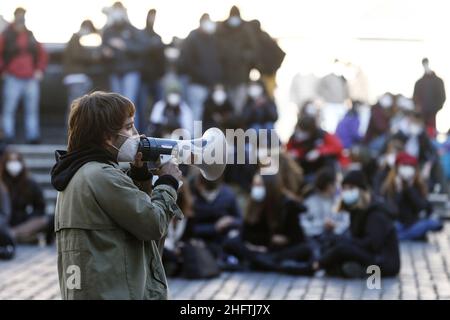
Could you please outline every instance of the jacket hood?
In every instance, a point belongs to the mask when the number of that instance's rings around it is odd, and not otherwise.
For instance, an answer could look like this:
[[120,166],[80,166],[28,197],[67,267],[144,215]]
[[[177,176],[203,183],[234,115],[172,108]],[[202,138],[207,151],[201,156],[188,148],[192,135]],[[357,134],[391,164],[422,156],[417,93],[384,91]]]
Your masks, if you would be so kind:
[[90,148],[75,151],[68,153],[67,151],[57,150],[55,152],[56,163],[51,170],[51,182],[54,188],[58,191],[63,191],[67,186],[74,175],[84,164],[94,161],[108,164],[117,163],[112,154],[106,150],[98,147],[88,147]]

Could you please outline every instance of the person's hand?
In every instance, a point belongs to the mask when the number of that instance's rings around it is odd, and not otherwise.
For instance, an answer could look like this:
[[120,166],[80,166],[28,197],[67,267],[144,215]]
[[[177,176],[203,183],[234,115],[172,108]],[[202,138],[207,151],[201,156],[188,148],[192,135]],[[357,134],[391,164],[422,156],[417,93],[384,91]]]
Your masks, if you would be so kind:
[[124,50],[126,46],[126,44],[124,40],[120,38],[113,38],[108,42],[110,46],[119,50]]
[[421,171],[421,175],[424,180],[428,180],[430,177],[432,166],[432,165],[431,161],[429,161],[425,163]]
[[272,244],[276,245],[277,246],[282,246],[287,244],[288,242],[288,240],[286,236],[279,234],[274,234],[271,239]]
[[231,216],[225,216],[223,217],[222,217],[217,221],[215,225],[215,229],[220,232],[224,231],[227,228],[234,223],[234,218]]
[[34,78],[39,81],[41,81],[43,78],[43,72],[40,70],[36,70],[34,73]]
[[314,149],[314,150],[309,151],[306,155],[305,157],[307,161],[312,162],[318,159],[320,155],[320,152],[318,150]]
[[174,177],[177,181],[181,181],[182,177],[182,173],[178,167],[178,165],[172,161],[169,161],[162,165],[157,172],[157,175],[161,176],[164,175],[170,175]]

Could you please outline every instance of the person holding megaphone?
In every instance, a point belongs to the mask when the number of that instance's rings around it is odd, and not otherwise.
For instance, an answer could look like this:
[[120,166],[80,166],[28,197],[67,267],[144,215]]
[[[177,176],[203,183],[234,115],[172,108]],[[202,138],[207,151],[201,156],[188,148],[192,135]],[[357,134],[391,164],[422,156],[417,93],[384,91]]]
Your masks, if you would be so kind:
[[[139,148],[141,138],[136,131],[133,120],[135,108],[131,101],[117,93],[94,92],[73,101],[68,121],[68,152],[57,151],[57,162],[52,170],[51,182],[58,191],[55,216],[55,226],[58,255],[58,273],[62,299],[167,299],[167,281],[161,260],[161,256],[169,222],[174,218],[181,219],[183,215],[176,202],[181,172],[173,161],[166,162],[155,172],[159,177],[152,187],[152,175],[148,169]],[[119,167],[118,162],[131,162],[129,170],[125,173]]]

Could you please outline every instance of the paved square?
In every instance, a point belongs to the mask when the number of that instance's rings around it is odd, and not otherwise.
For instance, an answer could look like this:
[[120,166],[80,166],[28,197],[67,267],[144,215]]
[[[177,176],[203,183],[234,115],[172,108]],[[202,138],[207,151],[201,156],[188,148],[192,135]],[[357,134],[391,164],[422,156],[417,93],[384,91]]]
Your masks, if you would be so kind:
[[[439,299],[450,300],[450,223],[446,222],[444,231],[434,234],[430,234],[428,243],[402,243],[401,248],[402,269],[400,274],[397,278],[382,280],[382,289],[368,289],[364,280],[348,280],[325,277],[310,277],[290,276],[273,273],[246,272],[234,273],[223,273],[220,277],[210,280],[169,279],[170,297],[174,299],[289,299],[297,300],[336,299],[422,299],[430,300]],[[45,247],[19,246],[16,259],[6,262],[0,260],[0,300],[7,299],[60,299],[58,280],[56,269],[56,258],[55,247]]]

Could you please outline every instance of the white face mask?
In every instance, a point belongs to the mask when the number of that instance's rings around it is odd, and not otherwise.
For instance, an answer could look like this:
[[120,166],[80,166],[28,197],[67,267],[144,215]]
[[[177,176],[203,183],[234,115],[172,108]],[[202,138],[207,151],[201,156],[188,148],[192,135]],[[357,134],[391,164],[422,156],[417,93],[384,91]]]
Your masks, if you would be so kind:
[[204,197],[206,201],[210,203],[214,201],[217,197],[219,193],[220,189],[218,188],[214,190],[205,190],[201,192],[202,196]]
[[313,116],[313,117],[317,115],[318,113],[318,109],[316,105],[312,104],[309,104],[305,106],[305,114],[310,115],[308,116]]
[[256,201],[259,202],[263,201],[266,195],[266,191],[264,186],[253,186],[251,190],[251,198]]
[[392,106],[393,102],[393,100],[391,96],[389,95],[383,95],[379,100],[379,104],[384,108],[390,108]]
[[259,85],[251,85],[248,90],[249,97],[256,98],[260,97],[263,93],[263,88]]
[[406,181],[410,181],[414,178],[415,174],[415,168],[411,166],[401,165],[400,165],[398,169],[398,173],[400,177],[400,178]]
[[208,20],[207,20],[203,22],[202,21],[201,26],[202,30],[209,34],[213,34],[216,30],[216,23],[212,21]]
[[409,127],[409,133],[413,136],[417,136],[421,134],[422,132],[422,127],[419,125],[415,124],[411,124]]
[[109,18],[110,18],[112,23],[116,23],[125,21],[127,19],[127,15],[125,11],[121,9],[114,9],[112,10],[111,10]]
[[133,162],[135,158],[138,151],[140,139],[139,135],[128,136],[121,134],[117,134],[120,136],[126,137],[127,138],[120,148],[118,148],[113,145],[113,149],[114,147],[117,151],[118,149],[117,161],[120,162]]
[[306,132],[299,130],[295,132],[295,139],[299,141],[304,141],[308,139],[309,138],[309,134]]
[[179,94],[175,93],[169,93],[167,97],[167,101],[170,105],[174,106],[178,106],[180,104],[181,100],[181,98]]
[[215,104],[220,105],[221,105],[225,102],[227,97],[225,91],[223,90],[217,90],[213,92],[212,97],[213,100]]
[[11,160],[13,161],[8,161],[6,164],[6,170],[9,174],[9,175],[13,177],[17,177],[22,171],[23,169],[23,165],[20,161],[16,160]]
[[228,19],[228,24],[233,27],[238,27],[241,23],[241,18],[237,16],[233,16]]
[[353,188],[351,189],[342,191],[342,201],[347,205],[352,205],[356,203],[358,201],[359,197],[359,189],[357,188]]

